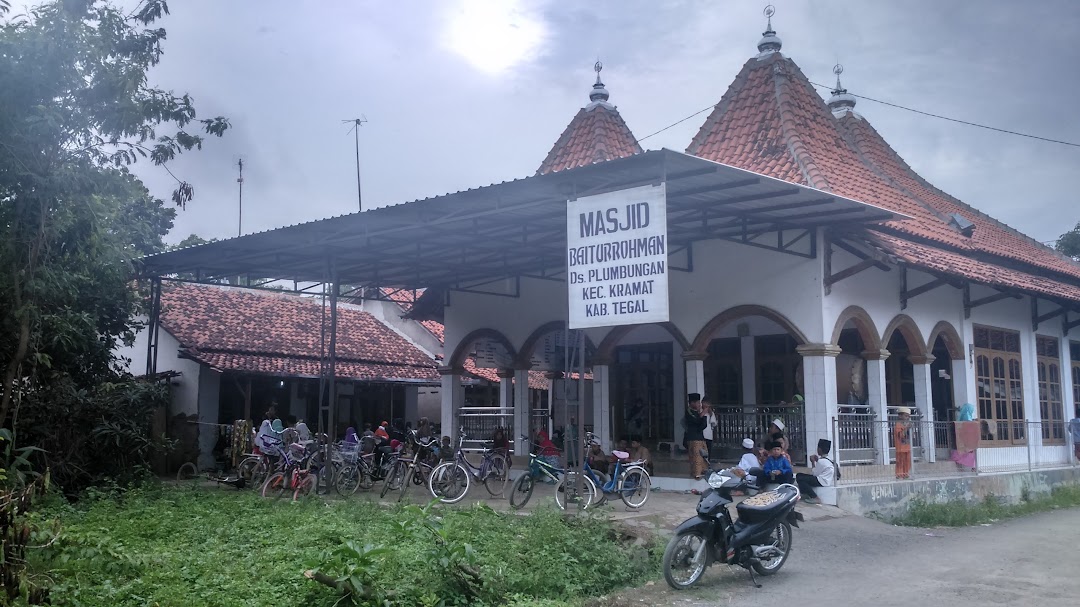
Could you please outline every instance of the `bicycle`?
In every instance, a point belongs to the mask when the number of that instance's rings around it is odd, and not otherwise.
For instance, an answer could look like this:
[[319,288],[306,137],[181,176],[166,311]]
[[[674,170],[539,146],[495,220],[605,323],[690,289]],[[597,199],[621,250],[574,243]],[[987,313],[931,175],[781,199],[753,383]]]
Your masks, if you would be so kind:
[[339,467],[335,477],[335,488],[340,495],[345,496],[351,495],[359,489],[369,490],[373,487],[376,480],[381,479],[385,476],[375,464],[376,454],[374,439],[370,437],[365,437],[355,444],[341,443],[332,457],[332,461],[339,462]]
[[399,501],[404,498],[410,484],[421,486],[427,484],[436,464],[436,458],[432,447],[438,444],[434,436],[425,441],[419,441],[416,430],[412,430],[407,437],[408,444],[412,451],[412,458],[399,458],[398,464],[404,466],[404,477],[400,485]]
[[[326,469],[316,458],[320,450],[310,450],[303,445],[293,444],[287,448],[279,448],[280,459],[278,469],[267,477],[262,486],[261,493],[262,497],[270,497],[279,498],[289,491],[293,492],[294,501],[301,493],[305,494],[318,485],[318,477]],[[304,488],[304,492],[298,491],[301,483],[310,481],[310,486]],[[298,455],[292,452],[301,451]]]
[[504,493],[509,474],[509,464],[506,456],[490,448],[491,442],[486,445],[479,466],[475,466],[468,460],[462,447],[467,435],[463,429],[459,434],[459,443],[452,459],[442,462],[432,470],[428,483],[428,488],[432,496],[443,503],[450,504],[459,502],[469,491],[472,480],[482,483],[492,496],[500,496]]
[[[531,497],[535,487],[536,480],[543,475],[556,483],[555,501],[559,508],[565,510],[567,503],[583,503],[582,509],[589,509],[597,493],[597,489],[593,480],[587,475],[580,475],[582,490],[579,494],[577,490],[579,473],[572,471],[568,472],[540,459],[535,453],[529,452],[529,469],[515,481],[508,501],[513,509],[521,509],[527,504]],[[523,436],[522,440],[530,440]]]
[[[647,500],[651,489],[651,477],[643,466],[644,460],[628,461],[629,454],[621,451],[611,451],[616,457],[615,467],[609,480],[603,483],[591,467],[586,458],[583,464],[583,473],[591,479],[600,491],[600,498],[598,505],[603,504],[606,500],[608,495],[617,494],[628,508],[635,509],[641,508]],[[588,445],[597,440],[594,434],[586,433],[586,453]]]

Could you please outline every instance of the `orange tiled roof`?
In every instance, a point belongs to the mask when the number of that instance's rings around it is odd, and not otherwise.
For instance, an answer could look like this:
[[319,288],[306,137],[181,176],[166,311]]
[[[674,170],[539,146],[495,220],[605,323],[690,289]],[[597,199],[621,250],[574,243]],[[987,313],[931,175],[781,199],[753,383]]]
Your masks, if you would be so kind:
[[[387,288],[381,288],[383,295],[396,303],[406,314],[412,309],[413,305],[418,298],[423,295],[425,289],[410,290]],[[436,337],[440,342],[444,341],[444,324],[433,320],[421,320],[417,321]]]
[[605,102],[593,103],[579,111],[563,132],[538,169],[536,174],[543,174],[565,170],[638,154],[643,150],[615,107]]
[[[874,229],[900,236],[889,242],[909,241],[908,255],[896,254],[905,261],[931,263],[939,271],[962,275],[973,279],[976,274],[989,280],[988,271],[972,269],[980,264],[1005,270],[996,274],[993,284],[1036,291],[1043,282],[1080,278],[1080,266],[931,186],[914,172],[864,119],[849,113],[838,120],[794,62],[777,52],[749,59],[686,150],[690,154],[846,196],[908,215],[910,219],[890,221]],[[970,238],[949,224],[950,213],[958,213],[978,226]],[[942,251],[937,262],[929,262],[930,251]],[[1013,262],[1023,263],[1028,270],[1016,269]],[[1040,277],[1051,272],[1056,278]],[[1006,275],[1009,284],[1000,284]]]
[[[323,320],[320,300],[293,295],[207,285],[173,284],[162,288],[162,326],[180,342],[180,347],[189,357],[222,370],[300,377],[318,377],[320,373],[320,324]],[[368,313],[348,305],[339,305],[337,351],[337,372],[339,377],[370,381],[420,381],[437,383],[439,379],[434,361]]]

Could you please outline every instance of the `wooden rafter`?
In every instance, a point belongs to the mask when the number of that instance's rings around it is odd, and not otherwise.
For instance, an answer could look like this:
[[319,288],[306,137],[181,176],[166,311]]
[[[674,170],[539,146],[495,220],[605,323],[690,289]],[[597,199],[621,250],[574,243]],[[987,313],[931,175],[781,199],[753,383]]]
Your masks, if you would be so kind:
[[[835,240],[826,233],[825,242],[824,269],[824,288],[826,296],[831,293],[831,287],[835,284],[871,268],[877,268],[889,272],[891,268],[880,261],[840,240]],[[850,253],[861,260],[853,265],[834,273],[832,269],[833,245]]]

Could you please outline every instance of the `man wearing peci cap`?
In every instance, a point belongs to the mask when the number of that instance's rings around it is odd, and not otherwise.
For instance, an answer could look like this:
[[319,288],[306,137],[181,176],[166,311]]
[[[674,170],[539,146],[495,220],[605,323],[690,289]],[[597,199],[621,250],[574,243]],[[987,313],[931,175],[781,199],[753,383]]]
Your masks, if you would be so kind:
[[742,442],[743,454],[737,466],[740,469],[746,474],[745,479],[750,485],[755,486],[757,481],[756,476],[750,474],[750,471],[760,467],[761,463],[758,457],[754,440],[750,438],[744,438]]
[[828,456],[831,450],[831,441],[826,439],[818,439],[817,454],[809,456],[812,467],[812,474],[796,473],[795,480],[806,503],[818,503],[818,497],[814,488],[833,486],[836,478],[835,464]]
[[706,447],[703,432],[707,422],[701,411],[700,393],[690,393],[687,398],[688,404],[684,420],[685,433],[684,437],[688,451],[691,477],[697,480],[701,479],[706,469],[706,465],[701,453]]

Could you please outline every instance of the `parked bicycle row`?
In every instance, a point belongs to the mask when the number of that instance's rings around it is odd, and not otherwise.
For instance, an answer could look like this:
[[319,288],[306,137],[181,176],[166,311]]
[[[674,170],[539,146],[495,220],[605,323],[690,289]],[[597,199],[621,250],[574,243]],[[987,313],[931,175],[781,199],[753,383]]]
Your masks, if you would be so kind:
[[[537,485],[545,482],[555,485],[555,501],[561,509],[573,504],[583,509],[604,503],[608,498],[621,499],[628,508],[641,508],[647,500],[651,486],[651,478],[642,460],[632,460],[629,453],[615,449],[612,453],[610,470],[593,468],[588,457],[580,469],[567,470],[543,433],[539,434],[522,473],[511,483],[512,458],[506,437],[498,431],[479,454],[467,454],[463,447],[467,437],[463,431],[459,434],[456,448],[451,446],[449,438],[422,437],[416,430],[411,430],[400,440],[381,437],[374,433],[328,445],[324,436],[292,441],[263,441],[237,465],[238,485],[257,488],[264,497],[277,498],[289,495],[296,500],[308,495],[334,493],[347,497],[361,491],[379,490],[380,498],[396,492],[399,500],[404,498],[411,487],[421,487],[432,497],[446,504],[458,503],[466,497],[474,484],[481,484],[492,498],[507,497],[512,508],[520,509],[529,502]],[[600,442],[590,432],[585,439],[586,452]]]

